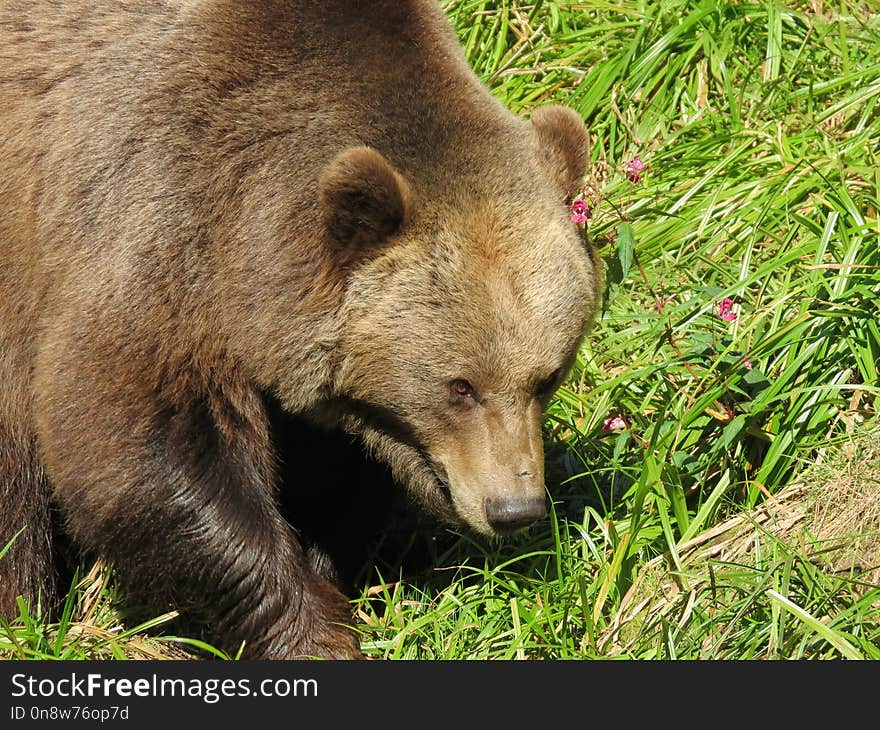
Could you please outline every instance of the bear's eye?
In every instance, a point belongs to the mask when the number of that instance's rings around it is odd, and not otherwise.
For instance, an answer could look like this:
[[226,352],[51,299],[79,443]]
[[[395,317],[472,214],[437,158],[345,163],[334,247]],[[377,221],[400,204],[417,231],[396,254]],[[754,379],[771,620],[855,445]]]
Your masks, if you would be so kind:
[[562,369],[558,369],[549,376],[537,384],[535,388],[535,394],[538,399],[543,399],[547,398],[552,394],[563,374]]
[[471,383],[463,379],[454,379],[449,384],[450,394],[453,401],[459,403],[471,401],[477,402],[478,398],[476,392]]

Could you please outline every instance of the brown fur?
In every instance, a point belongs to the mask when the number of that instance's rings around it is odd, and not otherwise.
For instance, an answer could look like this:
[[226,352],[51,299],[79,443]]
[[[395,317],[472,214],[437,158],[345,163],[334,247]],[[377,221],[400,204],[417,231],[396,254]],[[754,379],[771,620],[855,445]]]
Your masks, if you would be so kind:
[[[517,493],[544,494],[539,413],[570,364],[597,302],[601,270],[568,221],[563,197],[584,171],[586,133],[574,113],[556,108],[538,114],[534,126],[506,112],[468,69],[452,32],[434,0],[319,1],[112,0],[7,0],[0,8],[0,414],[0,547],[23,526],[26,530],[0,564],[0,614],[13,613],[15,597],[52,593],[49,494],[76,544],[110,557],[131,594],[155,608],[171,605],[204,617],[211,639],[234,651],[243,640],[249,657],[359,656],[344,598],[316,569],[275,504],[282,485],[267,397],[318,428],[343,427],[357,437],[426,508],[487,533],[485,501]],[[459,377],[475,384],[479,401],[451,402],[447,385]]]

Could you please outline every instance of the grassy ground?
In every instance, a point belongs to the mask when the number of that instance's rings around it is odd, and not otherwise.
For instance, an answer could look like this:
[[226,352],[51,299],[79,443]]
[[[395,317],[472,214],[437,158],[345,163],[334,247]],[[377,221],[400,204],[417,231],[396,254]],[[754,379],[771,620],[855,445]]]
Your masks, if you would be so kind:
[[[579,111],[591,127],[593,167],[583,193],[593,212],[585,228],[608,262],[609,285],[605,305],[572,375],[548,412],[548,483],[555,505],[550,521],[511,543],[488,546],[444,533],[432,536],[439,552],[434,569],[414,578],[374,574],[354,604],[368,655],[391,658],[880,658],[880,432],[878,426],[880,339],[880,10],[873,1],[759,3],[686,0],[547,2],[453,0],[445,4],[475,69],[509,107],[524,115],[543,103],[560,102]],[[62,623],[34,615],[0,630],[0,656],[166,656],[175,642],[141,638],[141,626],[122,631],[112,603],[112,575],[98,569],[73,592]],[[647,165],[638,184],[628,180],[625,165],[637,157]]]

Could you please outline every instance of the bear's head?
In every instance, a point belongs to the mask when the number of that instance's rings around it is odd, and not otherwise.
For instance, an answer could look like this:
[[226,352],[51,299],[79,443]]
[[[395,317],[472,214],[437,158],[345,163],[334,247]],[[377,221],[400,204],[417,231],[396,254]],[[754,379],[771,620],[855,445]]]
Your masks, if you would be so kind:
[[390,465],[396,478],[429,510],[488,535],[514,532],[546,514],[542,428],[542,412],[571,367],[601,293],[601,265],[572,222],[566,201],[586,170],[588,135],[575,112],[555,106],[539,110],[528,123],[517,120],[513,143],[507,138],[477,161],[460,158],[454,166],[438,162],[431,174],[403,172],[372,147],[344,149],[324,170],[319,185],[323,221],[348,270],[334,389],[347,428],[360,434],[371,453]]

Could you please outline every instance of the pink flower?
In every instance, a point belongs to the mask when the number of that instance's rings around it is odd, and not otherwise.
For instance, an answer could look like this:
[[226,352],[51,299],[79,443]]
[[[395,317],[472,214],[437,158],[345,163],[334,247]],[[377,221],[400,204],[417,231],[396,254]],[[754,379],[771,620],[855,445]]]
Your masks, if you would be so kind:
[[624,418],[620,414],[610,417],[604,420],[603,425],[603,431],[610,431],[623,430],[627,428],[627,424]]
[[750,359],[746,358],[744,361],[744,366],[747,370],[751,370],[753,369],[753,365]]
[[586,201],[579,197],[572,202],[571,209],[571,221],[578,224],[586,223],[586,221],[593,215],[590,208]]
[[629,180],[634,184],[642,182],[641,172],[645,169],[646,165],[640,158],[636,157],[625,166],[625,171]]
[[718,305],[718,315],[724,322],[732,322],[737,319],[737,315],[733,310],[733,301],[729,298],[723,298]]

